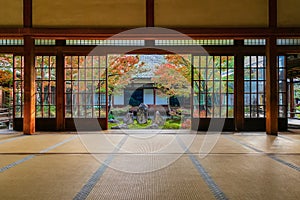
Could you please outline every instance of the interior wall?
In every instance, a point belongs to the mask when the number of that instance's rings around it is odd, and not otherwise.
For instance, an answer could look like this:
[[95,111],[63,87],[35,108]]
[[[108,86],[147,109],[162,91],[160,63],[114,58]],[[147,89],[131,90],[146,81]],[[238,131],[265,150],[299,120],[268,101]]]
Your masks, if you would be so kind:
[[[33,0],[33,23],[34,27],[120,27],[125,28],[146,26],[146,0],[70,0],[66,1],[60,0]],[[268,0],[192,0],[155,0],[155,25],[165,27],[268,27]],[[0,18],[0,27],[23,27],[23,0],[0,0],[1,7]],[[278,27],[300,27],[300,0],[278,0]]]
[[23,25],[23,0],[0,0],[1,9],[0,14],[0,26],[5,27],[22,27]]
[[33,0],[33,26],[36,27],[126,27],[137,27],[146,25],[146,1],[142,0],[66,0]]
[[300,10],[299,12],[300,5],[300,1],[298,0],[278,0],[278,27],[300,27]]
[[268,0],[194,0],[155,0],[155,26],[172,27],[268,27]]

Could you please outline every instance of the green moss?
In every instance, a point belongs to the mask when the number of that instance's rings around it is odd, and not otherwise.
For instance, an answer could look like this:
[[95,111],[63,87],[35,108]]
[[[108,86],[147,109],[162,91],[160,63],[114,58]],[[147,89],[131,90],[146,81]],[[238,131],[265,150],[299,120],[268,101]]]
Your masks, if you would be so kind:
[[163,127],[161,128],[164,129],[180,129],[181,125],[181,119],[167,119]]
[[[167,119],[164,125],[159,128],[163,129],[180,129],[181,127],[181,119]],[[139,124],[136,119],[135,121],[134,119],[134,123],[129,125],[128,124],[129,129],[145,129],[152,124],[152,120],[150,119],[147,120],[149,121],[145,124]],[[111,127],[119,125],[123,123],[121,120],[119,124],[112,123],[108,123],[108,128],[111,129]]]
[[129,125],[128,124],[129,129],[144,129],[151,125],[152,121],[151,119],[148,119],[148,122],[144,124],[140,124],[136,121],[138,120],[134,120],[134,123]]

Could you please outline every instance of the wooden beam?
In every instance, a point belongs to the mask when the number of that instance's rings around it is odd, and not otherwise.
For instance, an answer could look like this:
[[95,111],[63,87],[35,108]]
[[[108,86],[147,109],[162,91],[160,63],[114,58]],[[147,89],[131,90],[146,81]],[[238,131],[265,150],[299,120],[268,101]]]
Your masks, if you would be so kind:
[[33,134],[35,131],[35,77],[34,56],[34,40],[29,36],[25,36],[24,39],[24,113],[23,130],[24,134]]
[[[129,47],[119,46],[101,46],[103,47],[98,46],[95,52],[101,55],[104,55],[112,53],[122,53],[127,52],[125,53],[140,54],[167,54],[171,52],[175,52],[184,54],[185,53],[189,54],[190,53],[199,54],[203,53],[228,55],[233,53],[238,52],[244,54],[252,54],[265,56],[265,46],[243,46],[242,48],[238,48],[233,45],[227,45],[229,46],[223,45],[225,46],[155,46],[151,48],[144,46],[140,46],[138,50],[136,46]],[[60,48],[65,54],[80,55],[86,55],[90,54],[94,50],[96,46],[83,46],[70,45],[66,46],[35,46],[35,55],[51,55],[55,54]],[[203,49],[206,51],[204,53]],[[293,47],[296,48],[297,46]],[[0,49],[1,52],[1,46]],[[2,49],[5,50],[5,48]]]
[[[30,30],[30,34],[34,36],[39,38],[48,37],[60,39],[79,39],[83,38],[96,39],[106,39],[115,36],[114,39],[142,39],[146,40],[163,39],[184,39],[178,34],[169,34],[151,33],[127,34],[122,34],[120,38],[117,38],[115,35],[129,29],[109,29],[87,28],[34,28]],[[270,29],[266,28],[177,28],[173,28],[173,29],[186,35],[196,39],[199,38],[216,38],[214,39],[223,38],[260,38],[269,36],[274,33]]]
[[23,26],[26,28],[31,28],[32,26],[32,0],[23,0]]
[[[300,38],[300,27],[280,28],[262,28],[258,27],[246,28],[188,28],[170,27],[170,29],[177,31],[186,35],[194,39],[245,39],[266,38],[272,36],[283,38]],[[106,39],[116,35],[117,34],[130,29],[128,28],[6,28],[4,27],[0,29],[0,37],[21,37],[27,35],[31,35],[35,38],[47,38],[64,40],[67,39]],[[174,35],[157,34],[149,33],[143,33],[145,34],[127,35],[123,35],[121,39],[142,39],[146,40],[161,39],[179,39],[178,34]]]
[[266,133],[270,135],[278,135],[278,79],[277,60],[276,41],[276,37],[271,37],[267,39],[266,52],[267,59],[266,72]]
[[0,46],[0,53],[9,54],[9,53],[14,54],[23,54],[24,50],[24,47],[22,46]]
[[[235,68],[234,79],[235,83],[234,92],[235,96],[234,101],[235,99],[234,106],[235,110],[234,108],[235,129],[236,131],[240,131],[244,129],[244,55],[239,53],[238,49],[235,54]],[[243,40],[237,40],[236,39],[235,44],[237,47],[237,49],[242,48],[243,46]]]
[[23,35],[23,30],[25,29],[21,28],[5,28],[3,26],[0,30],[0,37],[3,37],[8,38],[6,37],[13,38],[21,38]]
[[146,0],[146,26],[149,27],[154,27],[154,0]]

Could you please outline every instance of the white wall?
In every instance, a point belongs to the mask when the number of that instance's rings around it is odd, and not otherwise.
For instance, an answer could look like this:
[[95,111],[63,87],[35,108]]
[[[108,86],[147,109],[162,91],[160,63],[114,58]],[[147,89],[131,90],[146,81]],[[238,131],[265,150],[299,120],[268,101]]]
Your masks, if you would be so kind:
[[156,105],[168,105],[168,97],[157,95],[156,96]]
[[115,94],[113,95],[114,101],[114,105],[124,105],[124,91],[123,91],[121,92],[119,93],[121,94]]
[[144,103],[147,104],[153,105],[154,103],[154,93],[153,89],[144,89],[144,95],[143,100],[144,98]]

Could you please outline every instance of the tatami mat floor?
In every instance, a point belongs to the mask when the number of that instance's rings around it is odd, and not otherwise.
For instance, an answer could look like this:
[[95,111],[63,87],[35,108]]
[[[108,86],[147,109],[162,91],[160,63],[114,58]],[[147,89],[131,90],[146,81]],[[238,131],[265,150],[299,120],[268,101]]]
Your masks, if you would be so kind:
[[175,134],[168,132],[156,134],[151,132],[145,133],[133,131],[132,134],[84,132],[80,133],[40,133],[30,136],[24,136],[20,133],[9,132],[0,134],[0,199],[7,200],[14,199],[43,200],[48,199],[58,200],[79,199],[154,199],[255,199],[300,199],[300,134],[290,133],[281,133],[278,137],[268,136],[263,133],[229,133],[208,135],[183,132]]

